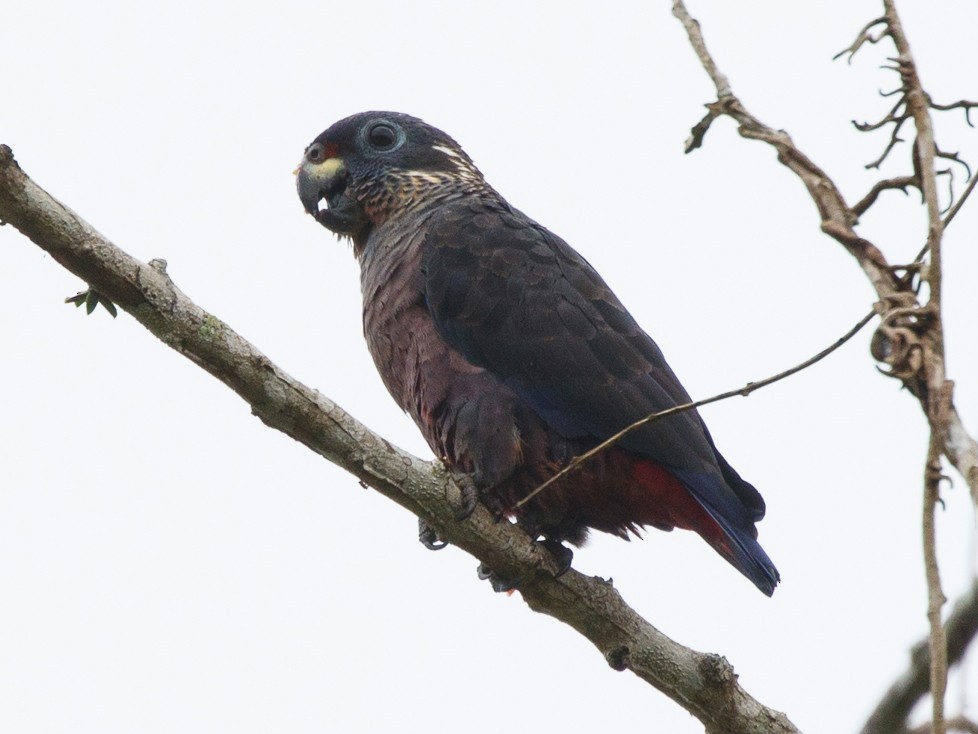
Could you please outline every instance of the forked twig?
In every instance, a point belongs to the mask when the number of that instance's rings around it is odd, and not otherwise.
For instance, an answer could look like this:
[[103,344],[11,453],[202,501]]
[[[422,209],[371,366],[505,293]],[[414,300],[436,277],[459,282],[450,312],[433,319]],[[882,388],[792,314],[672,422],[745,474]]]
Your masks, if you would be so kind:
[[875,44],[888,35],[888,27],[886,27],[875,36],[871,33],[872,29],[879,25],[886,26],[887,20],[885,16],[874,19],[866,24],[861,30],[851,45],[834,56],[832,60],[836,60],[844,55],[848,54],[847,62],[851,64],[854,56],[859,49],[866,43]]

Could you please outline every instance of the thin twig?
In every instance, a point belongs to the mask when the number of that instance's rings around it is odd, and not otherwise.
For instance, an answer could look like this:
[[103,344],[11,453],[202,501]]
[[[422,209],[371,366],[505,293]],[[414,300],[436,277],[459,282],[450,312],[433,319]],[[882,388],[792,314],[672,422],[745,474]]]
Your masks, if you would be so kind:
[[702,400],[687,403],[648,415],[624,428],[620,431],[588,451],[574,458],[562,469],[537,487],[528,495],[516,504],[514,508],[519,508],[552,484],[576,469],[599,453],[611,447],[636,429],[663,418],[736,396],[746,397],[755,391],[793,375],[818,362],[839,348],[859,332],[878,313],[874,310],[868,313],[847,332],[828,347],[801,363],[789,369],[759,381],[747,383],[744,387],[724,392]]
[[954,103],[943,105],[930,101],[930,108],[941,111],[947,111],[955,109],[963,109],[964,111],[966,122],[970,127],[975,127],[970,118],[970,111],[975,108],[978,108],[978,103],[962,99]]
[[881,17],[873,20],[868,23],[862,28],[857,37],[850,46],[836,54],[833,58],[833,61],[848,53],[847,63],[851,64],[854,56],[864,43],[876,44],[889,33],[886,27],[875,36],[869,32],[877,25],[886,25],[886,17]]
[[875,123],[860,123],[853,120],[852,123],[855,128],[862,132],[869,132],[877,130],[888,124],[901,122],[907,119],[910,115],[906,111],[900,114],[897,114],[898,109],[906,103],[902,97],[891,110],[888,114]]
[[960,154],[957,152],[952,153],[943,151],[935,145],[935,156],[956,163],[965,169],[966,180],[972,179],[972,171],[970,165],[964,160],[960,158]]
[[899,132],[907,117],[896,120],[889,140],[883,151],[877,159],[869,163],[865,164],[864,168],[868,170],[879,169],[896,145],[906,141],[899,137]]
[[[978,177],[972,177],[968,185],[965,190],[956,202],[951,206],[943,220],[943,226],[945,230],[958,213],[973,191],[978,183]],[[913,261],[914,263],[922,261],[929,249],[929,244],[926,243],[917,254]]]
[[865,213],[875,202],[881,192],[885,190],[898,189],[907,194],[907,187],[917,185],[916,176],[902,176],[889,179],[878,181],[864,197],[852,207],[853,213],[858,217]]
[[972,177],[967,187],[960,197],[949,210],[943,221],[944,228],[946,228],[958,213],[965,202],[971,194],[978,182],[978,177]]

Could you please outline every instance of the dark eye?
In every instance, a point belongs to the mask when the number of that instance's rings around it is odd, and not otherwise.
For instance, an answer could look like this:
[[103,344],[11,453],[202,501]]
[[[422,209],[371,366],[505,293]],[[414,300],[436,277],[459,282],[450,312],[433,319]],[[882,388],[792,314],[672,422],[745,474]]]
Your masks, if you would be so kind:
[[392,149],[397,144],[399,137],[397,132],[389,123],[383,122],[377,122],[368,129],[366,137],[371,146],[378,150],[384,151]]
[[318,163],[325,160],[325,147],[319,143],[314,143],[306,150],[306,159],[313,163]]

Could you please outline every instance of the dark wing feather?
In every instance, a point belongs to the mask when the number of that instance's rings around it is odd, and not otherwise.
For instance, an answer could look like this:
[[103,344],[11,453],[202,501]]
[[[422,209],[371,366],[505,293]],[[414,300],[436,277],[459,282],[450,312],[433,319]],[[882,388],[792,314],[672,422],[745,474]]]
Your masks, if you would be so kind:
[[[646,415],[690,400],[653,340],[646,335],[593,268],[565,242],[520,213],[500,203],[468,200],[447,205],[431,221],[422,261],[428,305],[442,335],[471,362],[489,370],[515,390],[544,420],[565,436],[589,436],[602,440]],[[626,448],[673,469],[721,474],[713,445],[696,411],[691,411],[666,418],[631,433],[621,443]]]

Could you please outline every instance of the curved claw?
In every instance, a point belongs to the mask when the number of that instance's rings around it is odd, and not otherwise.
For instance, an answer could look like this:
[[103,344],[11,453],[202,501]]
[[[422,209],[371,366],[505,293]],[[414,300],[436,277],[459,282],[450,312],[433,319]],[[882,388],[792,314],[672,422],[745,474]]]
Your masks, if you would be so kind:
[[474,481],[470,475],[459,472],[453,472],[453,478],[461,493],[461,498],[460,505],[455,510],[454,516],[455,520],[460,522],[470,517],[475,510],[479,502],[479,493]]
[[[558,578],[571,569],[573,557],[573,551],[558,541],[548,538],[544,538],[535,542],[548,551],[555,559],[558,569],[553,577]],[[477,568],[477,574],[480,580],[488,580],[494,591],[498,593],[503,592],[511,592],[520,585],[521,579],[504,579],[485,565],[483,562]]]
[[435,551],[444,549],[450,544],[442,540],[438,537],[437,531],[429,525],[423,520],[418,518],[418,533],[419,541],[429,550]]
[[558,578],[570,570],[574,554],[572,550],[558,541],[549,538],[545,538],[536,542],[540,545],[545,548],[553,555],[558,567],[555,578]]

